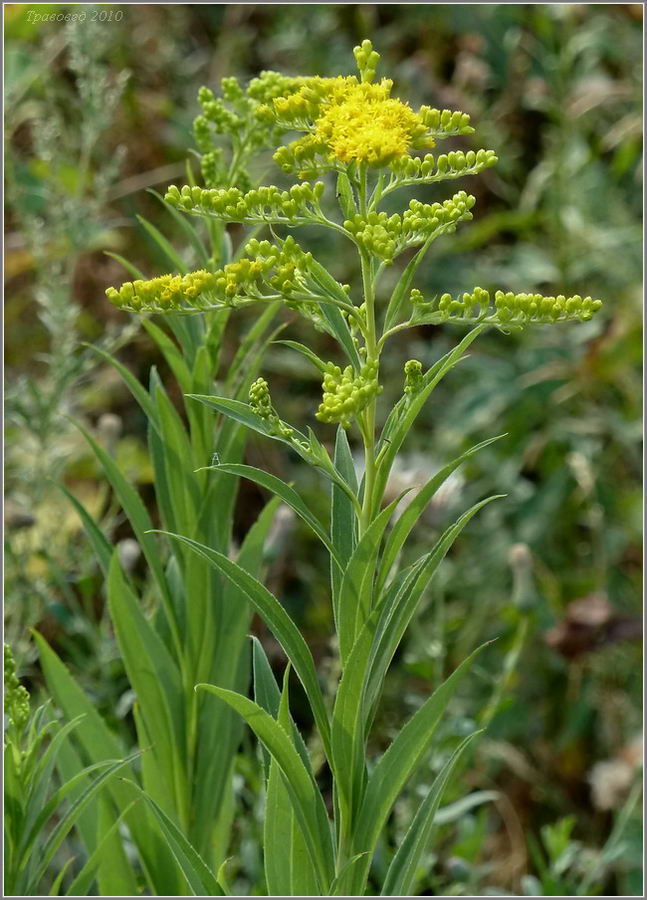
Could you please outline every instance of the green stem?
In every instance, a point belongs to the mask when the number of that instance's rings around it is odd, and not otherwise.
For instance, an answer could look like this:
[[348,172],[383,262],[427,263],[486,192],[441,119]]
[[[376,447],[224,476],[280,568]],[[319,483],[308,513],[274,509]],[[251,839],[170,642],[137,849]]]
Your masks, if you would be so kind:
[[[365,533],[372,520],[373,510],[373,496],[376,470],[375,461],[375,423],[376,399],[372,398],[364,412],[360,426],[364,445],[365,468],[362,507],[359,525],[360,536]],[[375,311],[375,289],[371,259],[366,252],[360,250],[360,255],[366,320],[365,343],[367,360],[379,361],[379,353],[376,334]],[[367,207],[367,177],[366,166],[361,166],[358,196],[362,215],[366,215]]]

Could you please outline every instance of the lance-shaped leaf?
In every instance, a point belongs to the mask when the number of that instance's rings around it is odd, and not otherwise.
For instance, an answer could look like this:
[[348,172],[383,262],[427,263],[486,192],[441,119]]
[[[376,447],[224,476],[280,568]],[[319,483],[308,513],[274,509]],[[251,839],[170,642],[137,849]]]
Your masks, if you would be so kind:
[[341,569],[342,563],[326,531],[319,520],[310,510],[296,490],[276,476],[252,466],[222,463],[215,466],[204,467],[208,470],[214,470],[246,478],[270,491],[286,503],[312,530],[326,547],[337,564]]
[[357,635],[370,613],[373,585],[378,566],[377,561],[382,537],[393,512],[408,489],[406,489],[385,508],[372,522],[356,546],[345,568],[339,594],[338,613],[338,632],[342,667],[350,654]]
[[428,398],[441,379],[459,362],[470,345],[487,326],[479,325],[469,332],[458,345],[436,362],[424,375],[421,390],[413,396],[405,395],[396,405],[387,418],[380,437],[375,493],[375,497],[379,499],[383,496],[390,471],[396,456],[407,435]]
[[463,740],[445,764],[435,779],[423,802],[419,807],[410,826],[389,867],[381,893],[382,896],[406,896],[411,894],[415,885],[417,867],[421,857],[428,846],[432,829],[435,823],[436,814],[447,784],[458,761],[470,743],[480,732],[475,732]]
[[[44,876],[48,866],[65,838],[84,810],[111,777],[122,767],[133,761],[140,754],[137,752],[119,761],[107,761],[90,766],[80,772],[72,781],[82,780],[90,771],[100,768],[104,768],[103,772],[95,778],[73,802],[58,822],[40,850],[37,870],[33,878],[34,884],[38,884]],[[70,789],[69,783],[65,788]]]
[[[117,837],[118,830],[125,817],[132,806],[131,802],[112,823],[103,834],[96,847],[87,859],[81,870],[75,877],[66,892],[65,896],[87,896],[102,862],[114,853],[112,841]],[[136,882],[133,878],[133,890],[137,887]]]
[[124,580],[116,550],[110,568],[108,583],[108,601],[112,619],[130,683],[137,697],[140,712],[153,745],[151,755],[155,758],[167,784],[175,786],[175,804],[186,790],[184,781],[185,763],[178,749],[184,746],[185,732],[185,705],[180,673],[166,646],[142,612],[138,601]]
[[173,821],[149,795],[133,782],[128,781],[128,786],[144,798],[157,822],[168,846],[179,867],[184,875],[194,896],[223,896],[224,892],[218,881],[204,861]]
[[410,532],[435,494],[451,474],[467,459],[481,449],[500,439],[504,435],[500,435],[484,441],[470,448],[436,473],[415,496],[407,506],[395,523],[386,542],[378,580],[378,593],[384,584],[400,550],[404,544]]
[[209,691],[222,700],[241,715],[266,747],[281,770],[300,827],[316,871],[319,891],[325,896],[334,874],[333,851],[329,823],[322,797],[311,775],[306,768],[297,750],[283,727],[256,703],[237,693],[208,684],[199,684],[196,689]]
[[274,595],[257,580],[226,556],[190,538],[165,532],[160,532],[189,546],[199,555],[206,559],[240,589],[266,623],[285,651],[305,689],[322,741],[326,755],[330,760],[330,727],[311,653],[303,637],[293,621]]
[[[68,719],[84,716],[76,730],[77,739],[91,762],[102,762],[110,758],[117,758],[123,754],[120,745],[93,705],[83,692],[55,653],[38,633],[33,634],[38,647],[41,664],[49,690],[58,706],[62,709]],[[140,856],[151,890],[156,894],[175,893],[182,890],[182,881],[174,863],[164,852],[163,843],[158,835],[151,827],[145,810],[137,803],[127,812],[127,822]],[[113,779],[107,783],[106,793],[110,796],[118,810],[123,810],[131,803],[132,795],[121,779]],[[134,777],[132,767],[125,765],[125,774]]]
[[[313,867],[307,845],[296,817],[284,777],[275,759],[271,759],[267,785],[264,830],[264,857],[266,878],[269,894],[273,896],[312,896],[318,893],[316,872]],[[284,673],[283,687],[275,717],[286,733],[291,736],[306,768],[311,771],[307,750],[289,712],[289,678],[290,668],[289,663]]]
[[402,306],[407,296],[415,274],[425,255],[432,241],[431,238],[416,252],[402,273],[394,290],[389,301],[385,316],[383,331],[386,332],[397,323]]
[[[339,633],[339,598],[344,569],[356,547],[358,522],[356,512],[351,499],[334,481],[331,485],[331,506],[330,521],[331,539],[342,562],[342,569],[331,563],[331,587],[333,612],[335,623]],[[333,463],[336,469],[355,495],[358,491],[357,479],[351,451],[345,429],[340,424],[337,431]]]
[[[430,746],[436,729],[446,708],[482,646],[469,656],[413,715],[378,762],[369,779],[353,836],[352,852],[373,854],[382,829],[400,792],[419,765]],[[344,893],[351,896],[363,894],[370,864],[370,856],[366,856],[353,870],[344,886]]]
[[395,595],[391,595],[391,603],[382,605],[382,615],[378,627],[378,635],[373,645],[368,678],[367,697],[369,704],[374,706],[379,695],[385,674],[396,650],[428,584],[457,537],[473,516],[484,506],[502,495],[495,495],[474,505],[444,532],[430,553],[423,557],[411,568],[409,576],[403,581],[399,590]]
[[131,524],[136,537],[158,585],[163,601],[165,610],[178,648],[180,644],[176,618],[162,564],[155,540],[151,533],[152,525],[148,512],[136,491],[122,474],[114,461],[81,424],[75,423],[96,455]]

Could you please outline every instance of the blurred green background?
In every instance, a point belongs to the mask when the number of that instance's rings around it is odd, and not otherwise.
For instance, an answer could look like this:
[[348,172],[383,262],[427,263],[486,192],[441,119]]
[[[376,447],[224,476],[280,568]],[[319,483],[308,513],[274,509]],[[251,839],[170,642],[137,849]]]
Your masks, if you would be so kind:
[[[435,246],[418,284],[424,293],[490,288],[589,295],[604,300],[603,312],[591,323],[481,338],[465,363],[439,387],[402,459],[392,489],[414,483],[466,447],[496,433],[506,436],[474,457],[437,500],[416,539],[423,548],[452,515],[489,493],[508,494],[473,521],[445,564],[393,667],[374,747],[431,691],[439,674],[485,637],[498,637],[455,713],[467,733],[488,704],[488,732],[454,788],[454,801],[469,790],[482,802],[449,810],[428,859],[427,893],[569,893],[578,882],[578,865],[598,866],[596,884],[608,894],[640,894],[642,850],[638,811],[632,812],[619,849],[606,843],[636,777],[641,721],[641,387],[642,5],[198,5],[84,6],[7,4],[5,10],[6,206],[6,628],[28,686],[38,694],[42,684],[28,628],[36,627],[51,641],[115,727],[129,733],[132,700],[104,608],[101,578],[74,513],[55,485],[63,480],[102,521],[130,566],[142,566],[127,529],[69,417],[83,419],[106,442],[147,501],[151,496],[144,421],[124,387],[83,343],[107,347],[141,377],[159,359],[138,325],[106,302],[103,290],[124,280],[124,269],[104,251],[120,252],[153,277],[165,270],[157,249],[135,217],[144,214],[183,250],[183,236],[147,189],[184,181],[198,88],[232,74],[246,79],[269,67],[289,74],[330,75],[353,71],[352,47],[367,35],[382,55],[380,74],[395,78],[396,94],[413,102],[470,113],[477,133],[454,146],[495,149],[500,165],[460,185],[477,196],[474,222]],[[325,672],[330,658],[330,612],[323,553],[287,516],[276,527],[271,585],[300,623]],[[320,385],[289,351],[277,348],[269,353],[264,370],[284,419],[313,425]],[[239,892],[254,892],[262,882],[254,792],[258,773],[241,757],[238,787],[242,810],[235,837]],[[420,329],[394,340],[386,364],[383,410],[399,395],[403,361],[414,356],[429,364],[449,348],[456,335],[448,329]],[[252,440],[249,460],[303,486],[315,508],[325,504],[320,481],[279,450]],[[391,829],[396,834],[434,771],[434,759],[402,800]],[[341,282],[358,276],[333,245],[312,245]],[[251,485],[242,491],[238,530],[241,536],[263,500]],[[326,340],[292,321],[289,333],[327,353]],[[492,680],[518,652],[504,695],[492,697]],[[280,671],[281,653],[259,623],[258,630]],[[83,12],[84,21],[42,21],[45,15]],[[421,200],[445,198],[431,186]],[[268,180],[282,182],[268,158]]]

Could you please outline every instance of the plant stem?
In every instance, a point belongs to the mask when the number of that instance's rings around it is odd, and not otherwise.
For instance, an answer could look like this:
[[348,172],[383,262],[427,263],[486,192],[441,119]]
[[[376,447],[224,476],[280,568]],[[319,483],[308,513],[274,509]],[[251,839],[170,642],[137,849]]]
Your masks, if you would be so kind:
[[[373,508],[373,495],[375,476],[375,422],[376,398],[373,397],[364,412],[361,429],[364,446],[365,469],[362,508],[359,525],[360,536],[365,533],[372,520]],[[364,297],[366,326],[365,335],[366,359],[379,362],[379,353],[376,335],[375,310],[375,291],[371,258],[365,251],[360,251],[360,257]],[[360,169],[360,177],[358,194],[361,214],[366,216],[367,208],[367,174],[365,166]],[[379,366],[377,376],[379,378]]]

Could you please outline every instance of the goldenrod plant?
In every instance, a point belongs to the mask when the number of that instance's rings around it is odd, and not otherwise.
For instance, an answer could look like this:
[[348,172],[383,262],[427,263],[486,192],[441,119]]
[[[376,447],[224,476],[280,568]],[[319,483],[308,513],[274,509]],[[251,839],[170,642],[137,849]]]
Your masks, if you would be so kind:
[[[216,867],[228,849],[233,810],[233,767],[243,728],[238,716],[211,696],[194,692],[195,683],[209,681],[244,692],[251,677],[247,635],[253,610],[242,591],[178,543],[164,546],[151,532],[154,524],[182,533],[226,555],[232,552],[233,517],[237,494],[237,480],[199,470],[217,457],[215,447],[230,462],[242,462],[246,439],[246,428],[187,398],[180,414],[156,368],[146,386],[105,349],[94,347],[100,359],[115,367],[147,418],[149,455],[154,475],[156,510],[151,513],[110,452],[88,428],[79,426],[102,469],[143,556],[148,574],[142,581],[79,499],[63,488],[82,521],[106,581],[108,607],[124,668],[135,698],[133,713],[141,761],[128,767],[86,811],[80,838],[88,857],[98,860],[92,876],[101,895],[219,893],[215,876],[193,883],[186,871],[186,854],[194,854]],[[167,315],[163,328],[147,317],[141,321],[183,394],[209,393],[216,373],[225,392],[242,403],[258,373],[264,348],[275,334],[279,302],[269,304],[241,337],[235,356],[226,366],[221,359],[230,311],[222,308],[191,318]],[[254,80],[234,98],[233,111],[205,89],[199,93],[206,114],[194,123],[204,180],[228,191],[250,186],[249,165],[255,154],[279,139],[280,130],[261,123],[256,109],[291,82],[271,72]],[[74,745],[58,758],[62,777],[84,767],[125,757],[127,749],[42,635],[36,635],[42,668],[50,695],[69,721],[75,720]],[[240,266],[223,223],[210,223],[202,231],[181,220],[173,206],[165,209],[187,242],[186,264],[163,233],[144,218],[139,221],[179,275],[151,280],[151,284],[199,302],[200,292],[218,266]],[[271,500],[241,544],[237,564],[259,576],[265,543],[279,501]],[[127,260],[114,254],[140,285],[146,277]],[[203,273],[188,272],[191,263],[205,266]],[[115,832],[112,824],[123,815],[123,829]]]
[[[214,697],[247,722],[266,751],[264,855],[267,890],[272,895],[363,895],[374,893],[370,863],[398,796],[425,758],[452,699],[482,648],[475,648],[417,710],[377,760],[366,749],[389,665],[439,565],[471,518],[497,496],[487,497],[464,512],[417,561],[402,568],[400,554],[423,511],[450,474],[490,440],[473,447],[435,472],[402,512],[401,496],[384,506],[385,492],[395,460],[435,386],[463,360],[471,344],[489,327],[509,332],[530,326],[589,320],[601,303],[589,297],[494,291],[468,285],[462,296],[424,296],[413,282],[433,243],[472,220],[476,199],[462,189],[432,204],[413,199],[396,213],[389,198],[402,188],[413,190],[477,174],[498,162],[494,150],[437,152],[442,141],[474,133],[467,114],[423,106],[417,111],[392,95],[392,81],[375,77],[379,57],[368,39],[354,50],[359,76],[289,79],[265,72],[254,92],[227,78],[222,87],[227,104],[205,91],[201,96],[204,114],[195,125],[205,149],[213,129],[228,128],[240,137],[229,160],[212,151],[203,156],[204,185],[170,186],[164,199],[175,212],[205,223],[225,241],[227,222],[253,228],[240,258],[218,266],[212,256],[195,272],[178,265],[175,273],[152,279],[137,278],[106,292],[111,302],[134,313],[163,315],[182,333],[254,304],[262,315],[284,305],[337,342],[338,358],[326,361],[302,342],[283,341],[319,370],[323,397],[314,414],[322,429],[284,422],[261,374],[242,391],[216,392],[213,359],[194,378],[180,377],[188,418],[202,429],[193,444],[177,440],[180,426],[167,405],[156,407],[148,395],[140,401],[149,415],[158,467],[158,492],[169,510],[164,528],[173,549],[166,571],[155,551],[149,522],[140,519],[138,536],[157,575],[160,605],[154,620],[145,619],[114,560],[110,571],[114,611],[127,606],[131,630],[122,639],[138,666],[154,676],[157,701],[148,714],[140,695],[142,732],[152,737],[159,770],[143,785],[159,803],[161,779],[177,778],[177,797],[184,797],[182,724],[201,700]],[[341,678],[326,694],[307,643],[281,602],[264,585],[244,551],[237,560],[199,524],[240,477],[265,487],[296,513],[322,542],[330,555],[330,598],[334,617]],[[276,682],[260,642],[253,641],[253,700],[247,697],[246,682],[219,661],[220,639],[230,640],[227,620],[213,617],[203,590],[209,570],[264,620],[290,660],[281,688]],[[283,444],[325,477],[329,487],[329,518],[323,522],[294,487],[272,474],[242,463],[242,442],[234,449],[227,429],[242,427]],[[474,734],[461,738],[418,809],[377,890],[384,895],[412,894],[446,784]],[[440,325],[468,329],[455,347],[427,369],[415,358],[404,365],[402,396],[390,411],[380,409],[380,362],[393,335],[409,328]],[[281,170],[298,180],[290,187],[219,184],[219,172],[239,173],[250,147],[289,131],[303,134],[275,150],[274,159]],[[358,283],[342,284],[288,233],[302,226],[317,226],[357,256]],[[307,695],[319,743],[308,749],[291,716],[287,680],[293,669]],[[184,460],[201,461],[213,442],[208,415],[220,414],[216,461],[189,476]],[[392,291],[384,292],[384,272],[406,251],[412,251]],[[200,885],[200,864],[177,851],[185,877],[194,888]],[[168,804],[165,813],[186,835],[191,808]],[[176,723],[173,749],[162,744],[163,710]],[[361,475],[357,476],[348,436],[358,436],[364,453]],[[325,763],[333,780],[331,801],[316,781]],[[167,588],[178,584],[178,573],[188,586],[180,605]],[[149,694],[150,685],[134,681],[136,693]],[[332,453],[325,447],[334,437],[327,425],[337,425]],[[165,443],[156,439],[174,418]],[[172,499],[162,485],[178,482]]]

